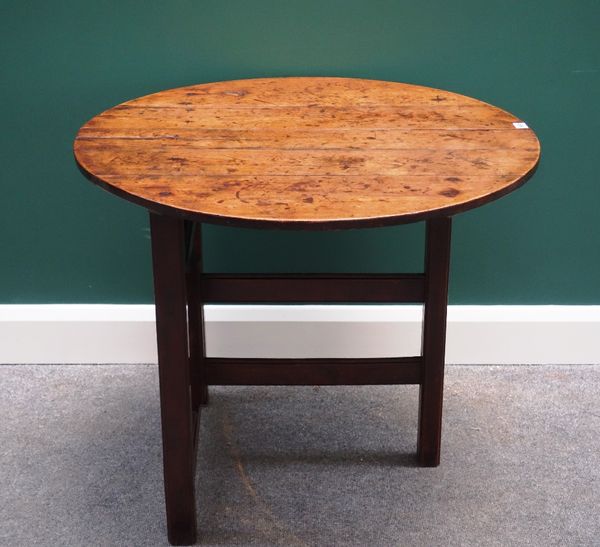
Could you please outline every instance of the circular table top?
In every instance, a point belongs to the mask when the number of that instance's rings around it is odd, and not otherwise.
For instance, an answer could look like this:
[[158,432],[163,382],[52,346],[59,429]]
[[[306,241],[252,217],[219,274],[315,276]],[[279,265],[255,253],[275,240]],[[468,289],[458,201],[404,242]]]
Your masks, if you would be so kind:
[[86,176],[109,191],[156,212],[180,215],[197,221],[260,226],[316,229],[373,226],[405,223],[441,215],[450,215],[482,205],[515,189],[531,176],[539,161],[540,145],[533,131],[511,113],[472,98],[432,88],[393,82],[346,78],[294,77],[239,80],[196,85],[160,92],[120,104],[91,119],[79,130],[74,147],[77,163]]

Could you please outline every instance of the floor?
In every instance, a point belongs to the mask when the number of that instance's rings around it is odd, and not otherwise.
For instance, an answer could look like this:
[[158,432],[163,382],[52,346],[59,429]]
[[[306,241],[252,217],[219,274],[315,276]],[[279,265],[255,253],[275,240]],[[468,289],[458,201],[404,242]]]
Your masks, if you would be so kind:
[[[600,546],[600,366],[453,366],[447,367],[442,464],[432,470],[414,466],[418,393],[415,386],[312,388],[211,388],[211,403],[202,413],[197,479],[200,544],[218,546]],[[0,370],[0,546],[166,546],[162,488],[157,369],[149,365],[1,365]]]

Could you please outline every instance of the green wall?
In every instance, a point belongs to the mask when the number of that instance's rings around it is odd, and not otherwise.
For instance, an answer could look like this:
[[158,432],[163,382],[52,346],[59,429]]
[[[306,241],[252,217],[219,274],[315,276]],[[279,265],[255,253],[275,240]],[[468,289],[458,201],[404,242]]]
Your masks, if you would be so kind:
[[[0,224],[0,303],[146,303],[152,299],[147,217],[144,210],[101,191],[79,175],[71,155],[72,140],[79,126],[96,113],[127,99],[171,87],[234,78],[286,75],[332,75],[394,80],[434,86],[470,95],[510,110],[530,124],[542,141],[543,159],[536,176],[520,190],[499,201],[455,218],[451,294],[452,303],[509,304],[600,304],[600,188],[597,163],[600,117],[599,100],[600,4],[597,0],[473,0],[450,2],[439,0],[288,0],[4,1],[0,8],[1,209]],[[207,266],[211,271],[370,271],[419,270],[422,264],[422,224],[401,227],[342,232],[314,233],[259,231],[209,226],[206,230]]]

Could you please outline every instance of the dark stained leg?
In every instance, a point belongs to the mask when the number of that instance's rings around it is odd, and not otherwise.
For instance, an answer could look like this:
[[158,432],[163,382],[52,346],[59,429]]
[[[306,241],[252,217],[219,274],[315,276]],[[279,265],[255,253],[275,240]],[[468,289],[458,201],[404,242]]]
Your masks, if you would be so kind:
[[420,391],[417,454],[419,465],[431,467],[439,466],[440,454],[443,394],[447,305],[451,231],[451,218],[443,217],[427,221],[426,230],[425,274],[426,278],[422,344],[423,367]]
[[208,389],[206,381],[205,358],[205,341],[203,307],[201,277],[203,265],[202,258],[202,246],[201,223],[186,222],[186,230],[188,234],[188,265],[186,274],[187,280],[188,321],[190,349],[190,373],[192,392],[192,403],[194,410],[200,405],[208,404]]
[[177,218],[150,213],[156,316],[163,449],[164,481],[168,534],[169,542],[174,545],[190,545],[196,541],[196,518],[194,484],[194,438],[188,355],[188,341],[186,311],[185,276],[185,247],[184,222]]

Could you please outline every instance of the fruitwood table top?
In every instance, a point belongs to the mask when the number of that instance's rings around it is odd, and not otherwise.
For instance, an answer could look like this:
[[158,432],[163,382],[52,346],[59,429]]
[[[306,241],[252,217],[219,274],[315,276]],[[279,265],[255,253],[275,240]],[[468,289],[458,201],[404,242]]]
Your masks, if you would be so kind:
[[540,145],[533,131],[511,113],[477,100],[447,91],[401,83],[348,78],[294,77],[238,80],[189,86],[156,93],[120,104],[91,119],[79,130],[74,147],[77,163],[86,176],[109,191],[156,212],[180,215],[196,221],[260,226],[322,229],[397,224],[465,211],[496,199],[523,184],[534,172],[539,160]]

